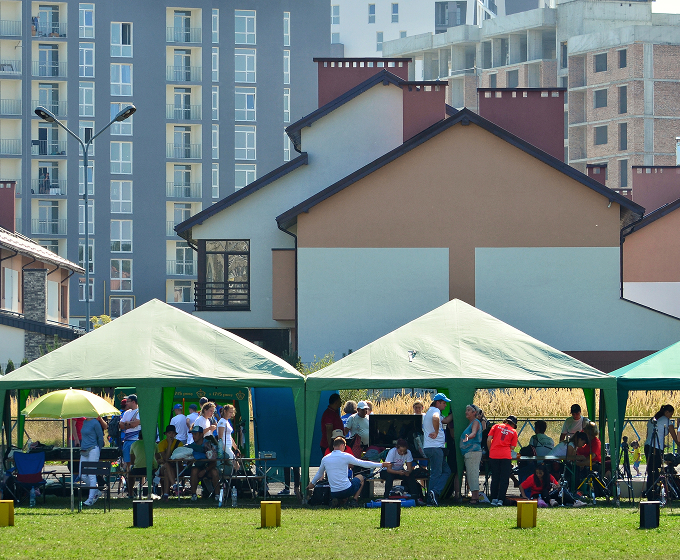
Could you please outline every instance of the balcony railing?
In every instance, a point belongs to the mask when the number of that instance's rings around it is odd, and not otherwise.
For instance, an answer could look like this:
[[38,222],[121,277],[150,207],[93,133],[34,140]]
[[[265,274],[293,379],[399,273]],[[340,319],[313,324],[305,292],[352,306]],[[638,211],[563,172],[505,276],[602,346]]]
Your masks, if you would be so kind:
[[202,67],[196,66],[166,66],[166,80],[176,82],[198,82],[202,80]]
[[21,75],[22,71],[22,65],[21,60],[11,59],[0,59],[0,76],[11,75]]
[[194,286],[195,306],[197,311],[212,310],[249,310],[249,282],[196,282]]
[[189,29],[177,27],[166,27],[166,41],[172,43],[200,43],[202,40],[202,28],[189,28]]
[[192,276],[196,276],[197,272],[197,261],[187,261],[167,260],[166,265],[166,271],[167,275]]
[[67,181],[63,180],[59,181],[40,179],[36,180],[34,179],[31,183],[32,194],[44,196],[67,196]]
[[54,220],[50,221],[37,219],[31,219],[31,234],[65,235],[67,231],[67,220],[65,219]]
[[67,31],[67,23],[46,23],[38,22],[36,31],[35,36],[42,37],[66,37]]
[[193,183],[181,185],[170,182],[166,183],[166,196],[173,198],[202,198],[202,183]]
[[0,139],[0,155],[21,155],[21,139]]
[[13,99],[0,99],[0,115],[5,116],[20,116],[22,113],[22,104],[21,100]]
[[32,100],[32,111],[34,111],[38,106],[42,106],[52,112],[55,116],[60,117],[67,117],[67,105],[68,105],[66,101],[58,102],[45,103],[38,100]]
[[21,179],[17,179],[16,182],[15,189],[15,193],[17,196],[22,194],[22,183]]
[[166,149],[166,157],[173,159],[201,159],[201,144],[167,144]]
[[174,120],[200,120],[202,117],[202,105],[177,106],[170,104],[166,104],[166,118]]
[[177,235],[174,229],[177,224],[173,221],[166,221],[166,235],[170,237],[176,237]]
[[6,37],[9,36],[21,36],[21,21],[0,20],[0,36]]
[[67,77],[67,62],[52,62],[48,63],[37,61],[32,61],[32,75],[39,77],[58,77],[63,78]]
[[32,140],[31,151],[32,155],[49,156],[65,156],[67,143],[66,141]]

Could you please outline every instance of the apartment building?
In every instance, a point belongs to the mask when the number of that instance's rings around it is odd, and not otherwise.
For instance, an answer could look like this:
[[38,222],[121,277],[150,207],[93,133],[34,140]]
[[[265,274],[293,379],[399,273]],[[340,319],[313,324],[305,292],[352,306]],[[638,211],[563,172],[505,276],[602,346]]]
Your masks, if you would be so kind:
[[[283,128],[316,107],[316,69],[311,57],[328,54],[327,5],[311,0],[285,0],[273,6],[265,0],[251,0],[245,4],[200,0],[178,5],[167,2],[100,1],[78,2],[71,0],[56,2],[0,0],[0,180],[16,180],[17,230],[62,257],[89,267],[91,313],[117,316],[155,297],[189,311],[193,306],[193,281],[196,277],[195,252],[175,234],[174,226],[290,159],[291,147]],[[79,144],[62,129],[35,116],[34,109],[42,104],[84,141],[89,139],[129,103],[137,107],[135,116],[113,125],[92,143],[88,173],[88,217],[89,247],[85,251],[84,175]],[[85,279],[70,279],[71,322],[83,326],[85,313]]]
[[558,0],[554,7],[536,9],[483,21],[481,26],[457,25],[440,34],[430,33],[384,43],[383,56],[415,58],[413,79],[439,79],[448,81],[448,103],[478,111],[478,94],[478,88],[564,88],[564,160],[584,173],[591,165],[603,170],[608,187],[629,195],[632,188],[632,166],[671,165],[675,163],[676,141],[680,127],[680,75],[677,62],[680,52],[680,15],[652,13],[652,0],[622,2],[609,0]]

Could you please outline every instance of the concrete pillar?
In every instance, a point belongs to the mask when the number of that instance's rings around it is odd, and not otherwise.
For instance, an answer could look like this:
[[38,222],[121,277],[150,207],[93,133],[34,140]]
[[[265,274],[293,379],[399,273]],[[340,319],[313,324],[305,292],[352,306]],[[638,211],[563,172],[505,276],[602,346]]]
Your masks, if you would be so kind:
[[449,69],[450,53],[450,49],[439,49],[438,53],[439,61],[439,69],[438,78],[444,78],[449,75]]
[[539,30],[527,30],[527,60],[538,60],[542,58],[542,32]]
[[504,61],[502,59],[501,39],[492,39],[492,65],[494,68],[499,67],[504,65]]
[[451,48],[451,70],[455,72],[457,70],[464,70],[466,67],[465,46],[457,46],[453,45]]
[[437,51],[429,51],[424,53],[423,62],[423,80],[432,80],[438,77],[434,75],[435,73],[435,64],[437,55]]
[[516,64],[521,62],[521,36],[516,34],[511,34],[509,37],[509,48],[510,64]]
[[475,0],[467,0],[466,14],[466,18],[465,25],[474,25],[474,21],[477,1]]

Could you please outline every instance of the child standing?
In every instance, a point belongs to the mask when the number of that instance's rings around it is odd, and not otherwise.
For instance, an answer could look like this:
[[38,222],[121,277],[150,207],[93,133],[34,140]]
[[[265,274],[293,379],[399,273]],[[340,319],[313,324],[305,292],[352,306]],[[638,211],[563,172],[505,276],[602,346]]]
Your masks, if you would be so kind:
[[635,471],[635,476],[641,476],[641,473],[639,469],[640,464],[641,452],[639,441],[635,441],[631,443],[631,447],[634,451],[633,456],[633,467]]

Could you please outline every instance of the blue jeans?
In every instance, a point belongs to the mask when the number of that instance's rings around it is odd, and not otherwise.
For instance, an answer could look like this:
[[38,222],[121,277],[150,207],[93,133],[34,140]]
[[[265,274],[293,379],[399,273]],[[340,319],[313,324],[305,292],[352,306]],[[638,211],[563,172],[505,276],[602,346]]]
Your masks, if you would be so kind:
[[428,460],[428,466],[430,474],[429,483],[428,487],[430,491],[434,491],[436,495],[440,495],[446,484],[451,472],[450,468],[445,458],[443,448],[424,448],[424,453]]
[[347,489],[336,492],[331,492],[330,494],[331,498],[344,499],[353,496],[359,489],[361,485],[361,481],[357,478],[352,478],[350,481],[351,486]]

